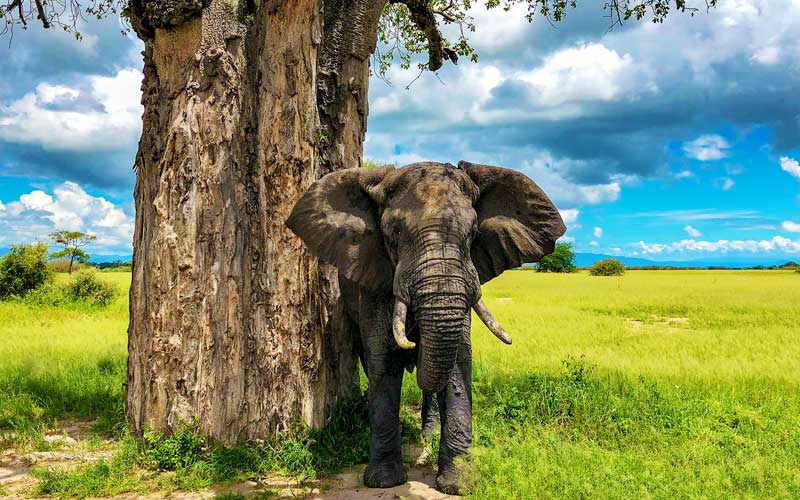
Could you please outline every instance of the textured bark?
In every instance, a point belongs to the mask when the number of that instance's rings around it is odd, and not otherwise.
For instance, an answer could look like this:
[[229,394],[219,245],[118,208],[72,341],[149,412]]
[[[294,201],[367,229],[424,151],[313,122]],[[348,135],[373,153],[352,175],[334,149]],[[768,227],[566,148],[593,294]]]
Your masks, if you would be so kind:
[[[357,382],[351,333],[344,330],[335,270],[319,264],[284,224],[294,203],[311,183],[332,169],[359,165],[365,130],[368,57],[374,45],[377,17],[384,2],[367,0],[339,8],[338,37],[325,27],[335,19],[319,0],[249,2],[189,0],[164,2],[168,10],[153,9],[154,2],[132,1],[128,13],[138,34],[145,40],[143,93],[144,125],[137,158],[136,219],[129,341],[127,412],[133,429],[173,430],[181,420],[197,419],[200,431],[216,440],[229,442],[266,437],[299,421],[322,426],[332,405]],[[324,44],[358,38],[362,42],[333,51]]]

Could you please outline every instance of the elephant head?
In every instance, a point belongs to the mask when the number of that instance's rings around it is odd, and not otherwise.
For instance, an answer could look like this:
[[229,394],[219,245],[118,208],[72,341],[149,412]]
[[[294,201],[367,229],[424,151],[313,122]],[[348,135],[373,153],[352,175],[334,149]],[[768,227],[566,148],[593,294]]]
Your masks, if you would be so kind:
[[448,164],[418,163],[396,169],[392,167],[347,169],[328,174],[310,188],[296,204],[287,224],[307,245],[319,259],[336,267],[342,276],[378,293],[393,294],[395,302],[393,324],[394,337],[399,347],[409,349],[417,347],[405,335],[406,316],[410,310],[419,325],[420,337],[417,379],[419,385],[425,392],[437,392],[443,388],[455,363],[460,342],[469,335],[471,308],[495,335],[508,344],[512,340],[490,313],[481,299],[481,285],[508,269],[539,260],[553,251],[556,240],[566,231],[559,212],[541,189],[525,175],[512,170],[461,161],[457,167]]

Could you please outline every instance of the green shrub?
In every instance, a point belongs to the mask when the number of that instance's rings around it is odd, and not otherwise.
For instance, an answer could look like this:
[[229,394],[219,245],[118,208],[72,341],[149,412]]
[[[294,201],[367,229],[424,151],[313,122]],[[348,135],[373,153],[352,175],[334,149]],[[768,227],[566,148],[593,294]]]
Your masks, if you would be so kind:
[[51,280],[53,274],[47,265],[48,247],[43,243],[22,245],[12,245],[10,253],[0,258],[0,300],[6,299],[13,296],[23,297],[29,292],[42,286]]
[[26,294],[23,300],[25,304],[32,306],[45,307],[45,306],[56,307],[60,307],[68,305],[73,299],[66,293],[66,288],[51,281],[44,285]]
[[590,275],[595,276],[622,276],[625,272],[626,269],[623,263],[616,259],[603,259],[603,260],[596,262],[589,270]]
[[112,302],[116,294],[116,289],[110,284],[97,278],[95,271],[81,271],[67,284],[65,290],[66,294],[71,300],[87,302],[94,305],[105,306]]
[[557,243],[553,253],[542,258],[538,265],[537,270],[540,272],[567,273],[574,273],[577,269],[575,262],[575,255],[571,243]]

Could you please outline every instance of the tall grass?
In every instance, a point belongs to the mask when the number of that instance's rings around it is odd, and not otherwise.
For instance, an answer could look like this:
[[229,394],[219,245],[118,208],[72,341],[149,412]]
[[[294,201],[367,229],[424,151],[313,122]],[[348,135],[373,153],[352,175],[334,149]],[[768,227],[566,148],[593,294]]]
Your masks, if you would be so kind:
[[[484,300],[515,339],[512,347],[499,343],[477,319],[473,318],[474,386],[474,498],[800,498],[800,281],[792,271],[629,271],[625,276],[597,279],[582,273],[566,275],[510,271],[484,287]],[[110,307],[61,309],[0,302],[0,431],[12,445],[63,418],[100,418],[106,430],[115,426],[125,437],[122,412],[127,316],[127,296],[121,292]],[[342,413],[332,428],[325,431],[297,430],[294,436],[254,447],[209,448],[182,465],[182,445],[160,435],[145,443],[123,438],[117,458],[72,472],[39,470],[39,494],[84,496],[153,489],[191,489],[277,470],[307,477],[366,460],[367,443],[363,400]],[[404,405],[418,404],[420,395],[413,376],[407,376],[403,388]],[[404,413],[405,434],[416,440],[420,429]],[[124,290],[129,274],[100,274]],[[173,471],[156,474],[141,468],[159,469],[160,459]]]
[[[0,441],[15,441],[36,435],[62,418],[100,418],[102,424],[110,428],[120,423],[123,416],[126,349],[127,307],[127,289],[131,275],[102,273],[99,277],[116,286],[119,291],[115,300],[106,308],[99,308],[89,304],[73,303],[68,308],[45,306],[38,307],[21,301],[0,302]],[[66,280],[66,276],[59,276],[58,280]]]

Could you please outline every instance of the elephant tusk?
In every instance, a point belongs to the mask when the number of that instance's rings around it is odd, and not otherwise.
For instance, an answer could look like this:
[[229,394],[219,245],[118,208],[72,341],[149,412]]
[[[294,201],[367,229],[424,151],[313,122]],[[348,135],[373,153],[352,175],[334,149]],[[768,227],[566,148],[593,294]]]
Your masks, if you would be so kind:
[[504,329],[500,323],[495,319],[481,298],[473,307],[479,318],[496,337],[506,344],[510,345],[512,344],[512,340],[509,334]]
[[416,347],[415,343],[408,340],[405,330],[405,324],[407,313],[407,308],[406,304],[399,300],[396,300],[395,304],[393,320],[392,322],[394,339],[399,347],[403,349],[412,349]]

